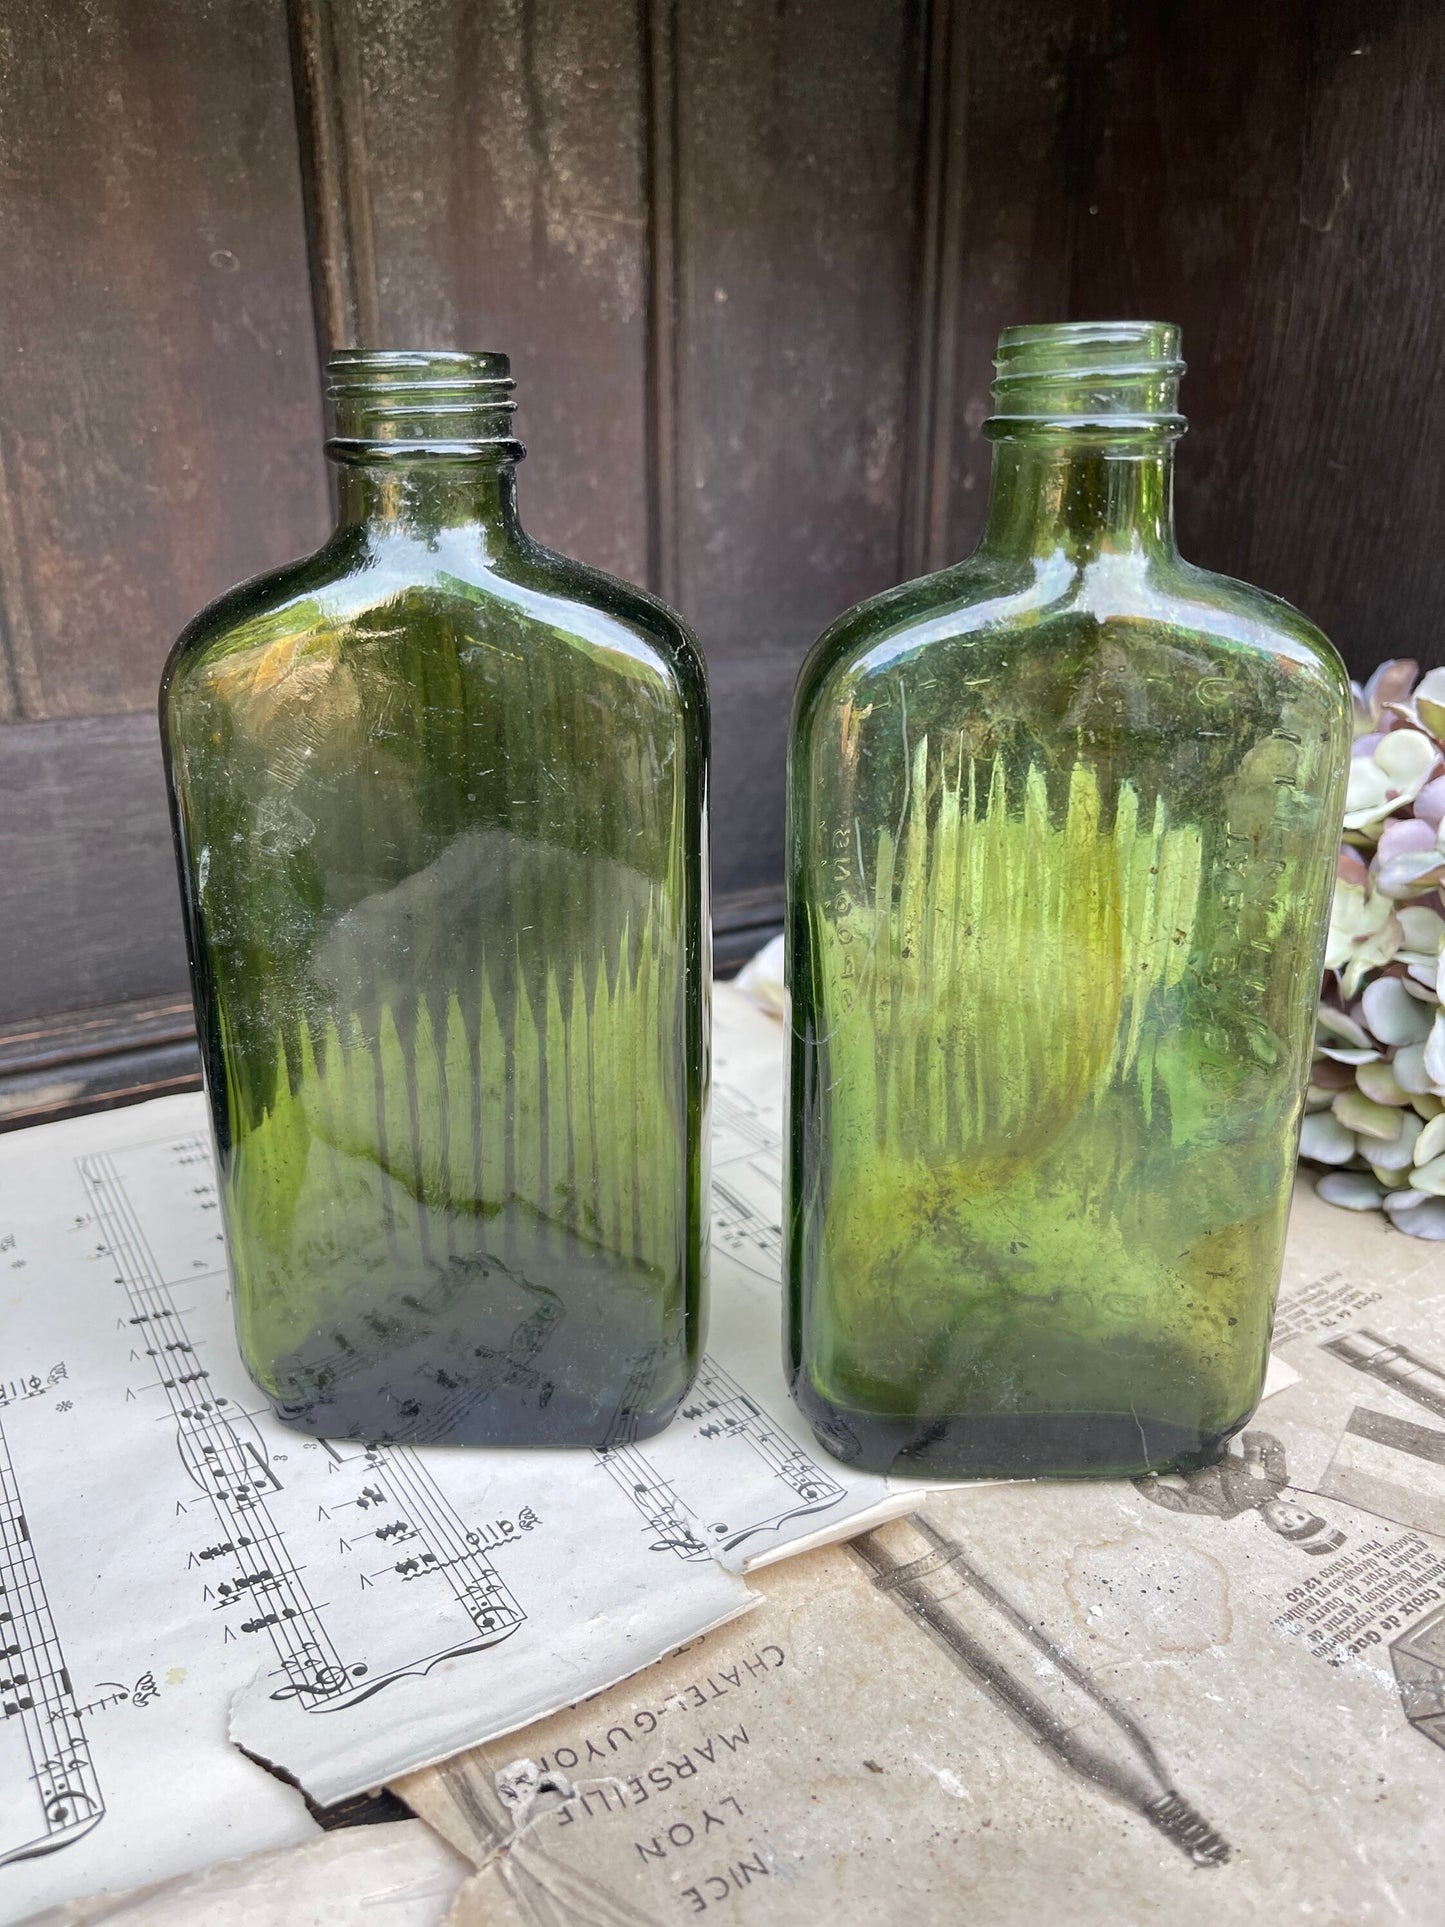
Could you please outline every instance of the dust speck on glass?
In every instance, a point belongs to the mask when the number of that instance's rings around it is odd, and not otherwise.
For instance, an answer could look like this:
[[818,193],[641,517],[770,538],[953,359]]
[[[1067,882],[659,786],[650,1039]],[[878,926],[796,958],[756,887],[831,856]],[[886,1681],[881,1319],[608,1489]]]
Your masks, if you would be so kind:
[[329,363],[341,511],[337,531],[316,555],[235,589],[190,624],[165,669],[160,709],[241,1344],[248,1367],[284,1419],[322,1435],[503,1444],[598,1445],[658,1429],[678,1406],[699,1362],[704,1282],[708,960],[703,875],[708,701],[700,657],[683,623],[652,597],[536,545],[518,524],[509,363],[498,354],[346,352]]
[[1178,436],[1179,331],[1161,323],[1101,323],[1008,329],[998,347],[993,481],[982,545],[965,562],[852,609],[817,643],[798,680],[790,758],[790,1378],[822,1442],[864,1466],[965,1475],[1132,1473],[1206,1463],[1253,1410],[1262,1388],[1309,1056],[1350,738],[1348,681],[1332,648],[1308,622],[1277,599],[1184,563],[1172,536],[1172,450]]

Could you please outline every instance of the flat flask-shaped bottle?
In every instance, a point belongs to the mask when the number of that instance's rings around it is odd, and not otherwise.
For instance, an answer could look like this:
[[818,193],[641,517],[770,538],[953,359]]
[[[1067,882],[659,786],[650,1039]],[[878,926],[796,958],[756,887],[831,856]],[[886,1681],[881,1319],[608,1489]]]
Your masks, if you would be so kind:
[[699,653],[681,621],[648,595],[540,547],[518,525],[508,360],[498,354],[346,352],[330,361],[340,525],[319,553],[232,591],[188,626],[165,670],[160,709],[241,1353],[282,1420],[322,1436],[473,1444],[599,1446],[658,1430],[684,1395],[699,1361],[705,1270],[708,959],[704,886],[707,696]]
[[1171,460],[1177,435],[1178,331],[1163,324],[1107,323],[1009,329],[999,344],[992,484],[982,545],[967,561],[854,608],[815,645],[796,690],[789,773],[790,1113],[788,1368],[795,1395],[825,1446],[865,1468],[962,1476],[1133,1474],[1209,1463],[1260,1398],[1281,1263],[1342,808],[1350,729],[1347,678],[1328,642],[1275,597],[1183,563],[1173,541]]

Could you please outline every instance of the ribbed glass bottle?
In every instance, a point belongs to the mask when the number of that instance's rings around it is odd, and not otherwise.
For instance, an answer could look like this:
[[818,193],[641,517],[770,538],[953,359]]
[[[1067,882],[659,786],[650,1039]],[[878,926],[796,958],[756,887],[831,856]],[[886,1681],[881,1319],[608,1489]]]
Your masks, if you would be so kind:
[[1009,329],[999,345],[993,479],[983,543],[968,561],[852,609],[817,643],[798,681],[790,762],[790,1374],[796,1396],[826,1446],[866,1467],[958,1475],[1127,1474],[1206,1463],[1252,1412],[1261,1391],[1282,1252],[1338,836],[1350,732],[1347,681],[1332,648],[1308,622],[1275,598],[1183,563],[1172,538],[1172,448],[1177,436],[1178,331],[1162,324],[1109,323]]
[[341,510],[338,530],[314,557],[236,588],[192,622],[170,656],[160,697],[181,877],[241,1346],[248,1367],[283,1419],[323,1436],[514,1445],[599,1445],[659,1429],[682,1398],[699,1361],[705,1268],[708,957],[704,892],[707,702],[701,659],[682,622],[652,597],[539,547],[518,526],[508,363],[500,354],[350,352],[330,362]]

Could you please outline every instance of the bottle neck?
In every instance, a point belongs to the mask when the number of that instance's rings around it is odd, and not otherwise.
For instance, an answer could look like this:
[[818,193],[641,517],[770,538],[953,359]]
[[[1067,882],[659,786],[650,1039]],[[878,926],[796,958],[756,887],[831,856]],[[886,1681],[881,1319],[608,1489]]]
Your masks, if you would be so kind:
[[372,543],[399,539],[430,544],[449,532],[467,532],[488,555],[516,545],[522,538],[516,498],[515,461],[451,460],[433,457],[416,460],[349,461],[340,466],[338,492],[339,526],[343,531],[361,529]]
[[1022,437],[996,441],[982,550],[991,555],[1022,560],[1065,556],[1080,565],[1100,555],[1138,557],[1141,562],[1177,557],[1173,519],[1173,436],[1151,433],[1107,438],[1090,437],[1076,442]]
[[339,519],[341,531],[362,530],[371,545],[400,540],[435,547],[448,535],[492,555],[523,539],[516,511],[515,465],[526,451],[512,436],[513,388],[507,357],[491,351],[344,349],[329,357],[326,376],[334,426],[325,451],[339,468]]

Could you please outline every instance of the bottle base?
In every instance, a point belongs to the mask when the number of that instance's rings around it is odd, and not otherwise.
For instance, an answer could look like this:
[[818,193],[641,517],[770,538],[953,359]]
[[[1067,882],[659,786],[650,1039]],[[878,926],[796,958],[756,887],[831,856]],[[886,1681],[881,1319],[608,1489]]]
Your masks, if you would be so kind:
[[665,1404],[640,1410],[555,1396],[543,1404],[533,1397],[504,1398],[494,1389],[484,1393],[463,1387],[432,1401],[349,1390],[337,1398],[292,1405],[269,1397],[271,1408],[282,1425],[316,1438],[338,1442],[510,1449],[602,1449],[650,1438],[667,1427],[686,1393],[686,1388]]
[[799,1382],[793,1394],[823,1448],[854,1469],[881,1475],[958,1479],[1111,1479],[1200,1470],[1219,1460],[1229,1440],[1249,1421],[1249,1411],[1220,1430],[1206,1432],[1136,1414],[990,1414],[894,1419],[835,1406]]

